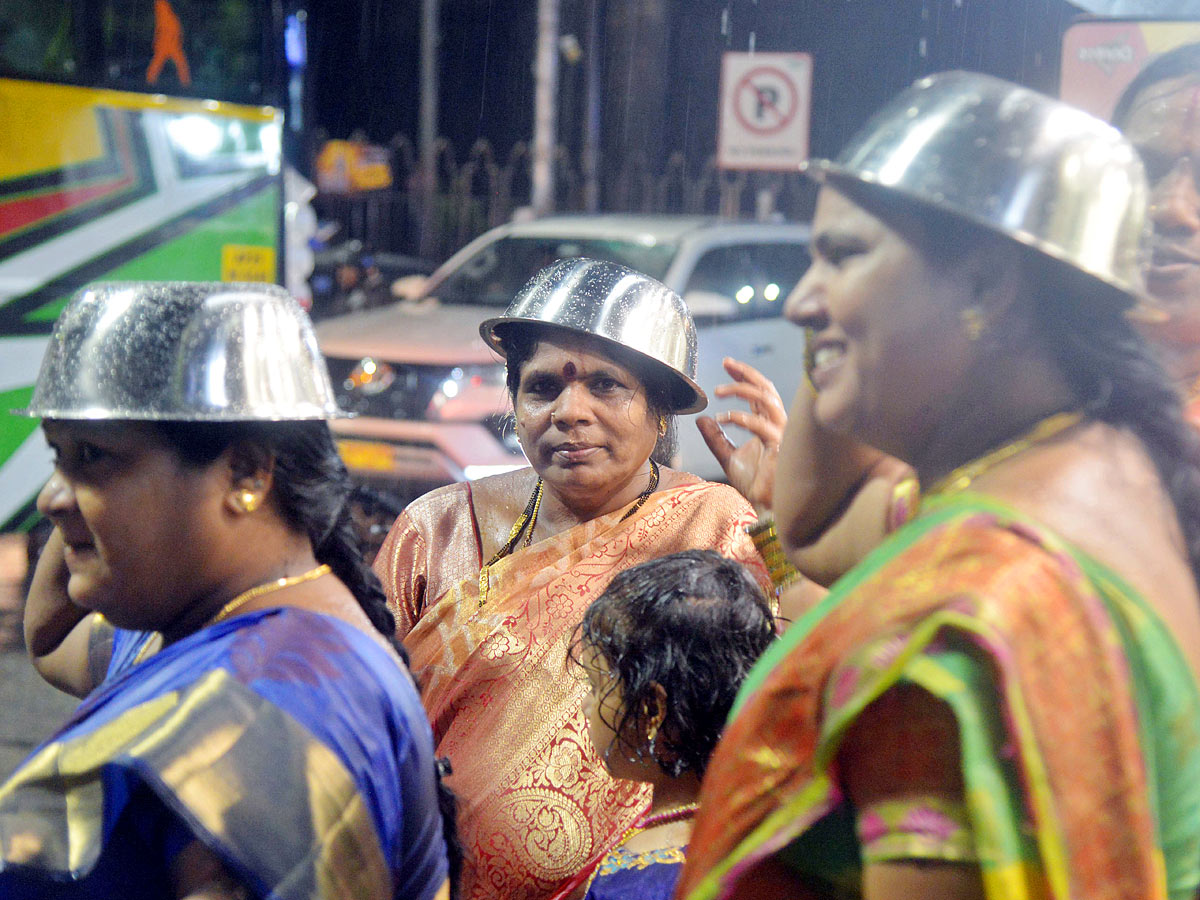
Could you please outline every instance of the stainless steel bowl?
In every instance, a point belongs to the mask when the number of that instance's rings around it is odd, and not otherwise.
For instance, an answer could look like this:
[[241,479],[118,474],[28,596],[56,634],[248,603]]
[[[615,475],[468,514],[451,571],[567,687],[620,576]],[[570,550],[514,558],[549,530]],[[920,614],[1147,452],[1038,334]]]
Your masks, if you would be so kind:
[[1113,127],[1072,106],[1002,80],[977,73],[947,72],[922,79],[875,114],[834,160],[809,160],[804,167],[817,181],[849,180],[881,187],[987,227],[1081,270],[1117,292],[1117,300],[1127,303],[1142,296],[1141,253],[1148,189],[1142,163],[1132,145]]
[[589,335],[624,348],[668,380],[675,413],[693,413],[707,406],[707,397],[695,380],[697,363],[697,340],[694,322],[680,297],[663,284],[643,274],[611,262],[574,258],[559,261],[538,272],[515,298],[503,315],[482,322],[479,333],[487,344],[504,356],[503,335],[506,329],[534,324]]
[[56,323],[26,415],[60,419],[99,419],[221,421],[326,419],[341,416],[308,316],[282,287],[264,284],[165,282],[109,282],[87,286],[73,297]]

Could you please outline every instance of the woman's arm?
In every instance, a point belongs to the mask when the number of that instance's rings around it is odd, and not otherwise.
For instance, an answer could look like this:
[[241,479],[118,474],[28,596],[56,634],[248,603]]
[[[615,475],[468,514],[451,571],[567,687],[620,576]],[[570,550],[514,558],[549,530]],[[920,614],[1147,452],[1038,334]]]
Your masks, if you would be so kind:
[[794,565],[807,576],[821,584],[830,585],[880,543],[889,531],[893,500],[898,484],[913,476],[909,466],[873,448],[819,426],[813,412],[815,393],[806,381],[797,391],[789,414],[779,454],[773,504],[780,539]]
[[174,897],[178,900],[250,900],[254,895],[233,876],[217,856],[199,841],[192,841],[177,854],[171,864],[170,872]]
[[396,623],[395,639],[401,642],[415,626],[424,609],[426,584],[427,558],[425,541],[406,511],[398,516],[375,558],[373,568],[380,580]]
[[102,668],[92,658],[92,634],[95,615],[71,602],[67,592],[68,573],[64,555],[64,545],[61,531],[55,527],[40,555],[25,604],[23,625],[26,647],[33,666],[46,681],[61,690],[81,698],[95,687],[94,668]]
[[[965,805],[965,794],[957,720],[949,706],[920,687],[905,683],[889,689],[862,712],[846,734],[837,761],[843,786],[856,811],[863,864],[863,900],[906,900],[917,897],[933,900],[983,900],[985,895]],[[934,844],[922,833],[923,856],[917,857],[904,845],[912,843],[904,830],[909,815],[900,816],[894,811],[907,809],[928,819],[936,815],[943,824],[941,844]]]

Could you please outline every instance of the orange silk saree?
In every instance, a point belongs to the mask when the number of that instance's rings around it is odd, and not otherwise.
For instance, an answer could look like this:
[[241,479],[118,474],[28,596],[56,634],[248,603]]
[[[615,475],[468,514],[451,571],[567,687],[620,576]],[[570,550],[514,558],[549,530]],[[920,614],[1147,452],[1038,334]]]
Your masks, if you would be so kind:
[[449,756],[454,770],[449,783],[459,797],[459,827],[467,856],[462,887],[464,898],[520,900],[549,897],[557,886],[614,844],[646,807],[649,792],[636,784],[612,780],[592,747],[581,705],[586,685],[567,668],[567,648],[584,611],[617,572],[656,557],[687,549],[710,548],[747,564],[767,590],[770,579],[743,528],[754,519],[752,508],[730,487],[697,481],[653,494],[641,509],[624,522],[622,510],[577,526],[512,554],[490,567],[487,603],[479,604],[480,550],[469,484],[452,485],[420,498],[398,520],[376,561],[433,726],[438,756]]

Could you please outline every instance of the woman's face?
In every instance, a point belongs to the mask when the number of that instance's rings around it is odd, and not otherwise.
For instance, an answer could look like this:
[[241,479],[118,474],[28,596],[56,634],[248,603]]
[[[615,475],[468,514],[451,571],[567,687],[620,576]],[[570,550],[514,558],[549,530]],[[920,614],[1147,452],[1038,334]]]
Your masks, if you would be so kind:
[[518,438],[534,469],[566,505],[596,506],[596,499],[621,492],[642,471],[657,441],[658,420],[650,409],[645,389],[634,373],[606,356],[602,345],[585,337],[557,336],[540,340],[532,355],[522,366],[514,406]]
[[1200,341],[1200,78],[1193,76],[1165,80],[1148,86],[1137,96],[1126,119],[1125,133],[1139,151],[1145,163],[1152,190],[1149,217],[1155,234],[1146,274],[1147,289],[1162,303],[1172,319],[1161,328],[1154,328],[1155,336],[1164,340],[1190,343]]
[[64,538],[69,597],[79,606],[102,613],[118,627],[160,629],[174,621],[195,597],[202,595],[211,530],[219,519],[231,476],[219,463],[197,468],[187,467],[151,426],[139,423],[61,421],[47,420],[42,427],[55,456],[55,471],[38,496],[38,509],[59,528]]
[[785,312],[790,320],[809,329],[806,371],[817,396],[814,407],[817,423],[908,460],[943,414],[966,369],[970,347],[960,314],[969,304],[969,290],[960,271],[934,269],[916,247],[891,226],[828,186],[820,192],[813,227],[813,264],[788,299]]

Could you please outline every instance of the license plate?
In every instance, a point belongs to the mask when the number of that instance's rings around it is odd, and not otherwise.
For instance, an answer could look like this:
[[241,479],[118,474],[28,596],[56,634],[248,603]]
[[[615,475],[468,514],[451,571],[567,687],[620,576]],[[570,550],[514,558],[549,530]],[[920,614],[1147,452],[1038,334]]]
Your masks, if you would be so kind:
[[394,468],[394,447],[388,443],[353,440],[338,440],[339,453],[348,468],[355,469],[387,472]]

